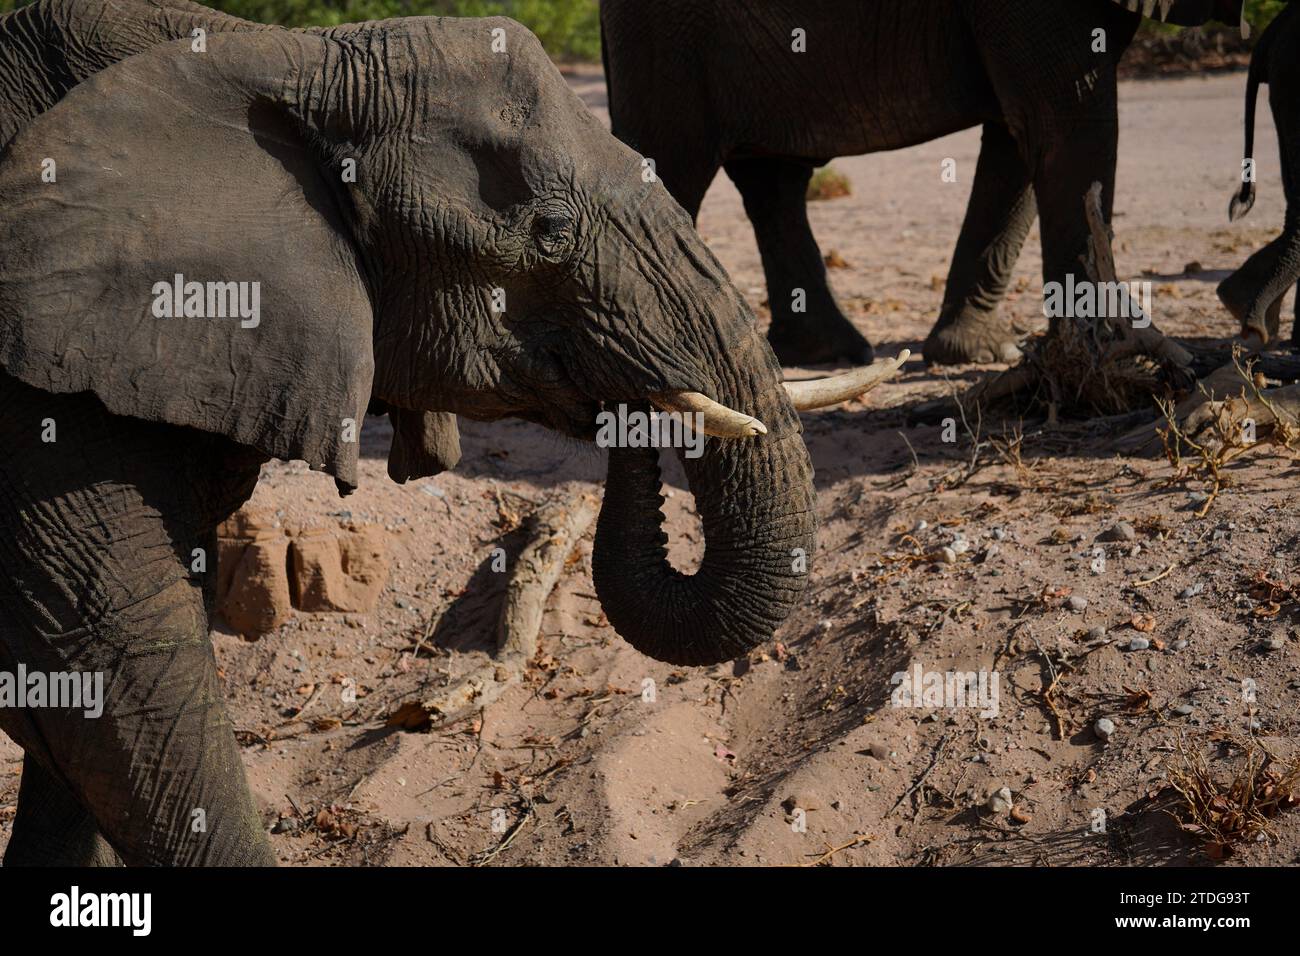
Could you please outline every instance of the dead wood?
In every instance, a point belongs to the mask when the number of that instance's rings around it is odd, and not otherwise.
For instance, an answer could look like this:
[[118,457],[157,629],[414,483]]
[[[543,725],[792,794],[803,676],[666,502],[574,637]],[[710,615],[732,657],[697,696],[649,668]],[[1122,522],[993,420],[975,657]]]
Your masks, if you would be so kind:
[[530,519],[531,531],[529,542],[517,558],[507,588],[497,630],[497,647],[493,659],[471,671],[451,686],[424,700],[404,702],[387,721],[412,730],[447,725],[481,710],[520,680],[537,651],[537,641],[547,601],[566,565],[566,561],[596,515],[599,505],[591,495],[581,491],[554,498],[540,506]]

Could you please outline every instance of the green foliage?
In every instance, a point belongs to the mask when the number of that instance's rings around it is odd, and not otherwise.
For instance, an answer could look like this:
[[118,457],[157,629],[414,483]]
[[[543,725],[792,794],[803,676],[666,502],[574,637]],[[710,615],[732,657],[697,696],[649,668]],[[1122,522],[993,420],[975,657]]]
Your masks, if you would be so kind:
[[[289,26],[323,25],[328,26],[363,20],[418,15],[435,15],[473,17],[504,15],[517,20],[535,32],[553,59],[598,61],[600,54],[598,0],[204,0],[206,5],[246,19]],[[28,0],[0,0],[0,14],[23,4]]]
[[1246,7],[1247,18],[1257,30],[1261,30],[1278,14],[1285,5],[1288,0],[1247,0]]
[[[1246,18],[1252,26],[1252,36],[1257,36],[1272,20],[1290,0],[1246,0],[1245,7]],[[1140,30],[1150,33],[1172,34],[1184,28],[1161,23],[1155,20],[1145,20]],[[1221,29],[1225,26],[1214,21],[1206,26],[1211,29]],[[1233,28],[1237,24],[1228,24],[1227,27]]]

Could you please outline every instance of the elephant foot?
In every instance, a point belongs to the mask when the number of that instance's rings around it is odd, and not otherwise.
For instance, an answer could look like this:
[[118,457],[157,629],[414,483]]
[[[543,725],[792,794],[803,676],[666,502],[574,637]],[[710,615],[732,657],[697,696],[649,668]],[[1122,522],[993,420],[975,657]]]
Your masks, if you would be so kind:
[[1000,362],[1013,363],[1023,355],[1018,345],[1020,337],[1012,326],[998,317],[996,313],[962,315],[946,324],[941,321],[931,332],[923,344],[923,357],[928,365],[986,364]]
[[1255,351],[1278,338],[1280,331],[1280,313],[1284,296],[1279,296],[1267,307],[1262,318],[1258,315],[1258,304],[1249,289],[1242,288],[1244,282],[1238,279],[1239,272],[1222,281],[1216,291],[1221,302],[1240,326],[1241,332],[1235,341],[1252,344]]
[[870,364],[874,358],[874,348],[843,314],[824,314],[816,319],[801,315],[798,321],[774,320],[767,334],[769,343],[783,366],[802,366],[837,363],[860,365]]

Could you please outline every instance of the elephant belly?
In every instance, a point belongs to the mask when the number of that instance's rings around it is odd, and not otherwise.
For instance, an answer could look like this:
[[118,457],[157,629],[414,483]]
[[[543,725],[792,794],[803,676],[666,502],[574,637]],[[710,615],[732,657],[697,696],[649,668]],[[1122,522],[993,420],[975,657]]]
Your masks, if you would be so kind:
[[[806,25],[807,51],[768,57],[765,67],[741,72],[713,71],[722,81],[714,91],[716,117],[733,131],[731,138],[739,155],[747,153],[822,159],[909,147],[1000,117],[999,107],[975,44],[953,3],[884,0],[874,3],[809,5],[798,22]],[[742,31],[727,44],[738,59],[765,43]],[[773,25],[764,23],[752,29],[770,38]]]

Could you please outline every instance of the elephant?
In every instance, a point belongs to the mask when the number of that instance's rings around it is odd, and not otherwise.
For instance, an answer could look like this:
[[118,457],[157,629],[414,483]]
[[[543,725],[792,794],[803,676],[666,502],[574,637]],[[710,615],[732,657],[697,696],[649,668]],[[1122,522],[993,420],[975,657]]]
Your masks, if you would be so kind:
[[[748,306],[662,184],[643,178],[640,158],[606,131],[574,95],[532,34],[512,20],[412,17],[309,32],[246,25],[192,4],[146,0],[44,1],[0,18],[0,93],[7,112],[0,182],[0,433],[9,446],[0,469],[0,727],[26,752],[8,864],[272,865],[223,702],[207,629],[215,593],[216,527],[250,497],[265,461],[301,458],[348,493],[358,485],[357,425],[368,408],[399,412],[388,473],[398,481],[455,464],[454,415],[487,421],[514,416],[590,442],[602,409],[689,413],[706,437],[700,457],[680,455],[705,532],[705,557],[692,576],[668,563],[656,449],[612,446],[591,563],[596,590],[611,626],[643,654],[686,666],[730,660],[771,637],[804,590],[817,527],[812,470],[797,411],[842,400],[875,383],[875,367],[815,383],[787,383]],[[20,674],[102,681],[97,715],[72,706],[15,705],[3,695]]]
[[759,245],[772,315],[768,338],[785,365],[870,360],[871,347],[840,310],[828,285],[825,265],[809,226],[804,198],[813,169],[835,157],[903,148],[981,124],[984,133],[969,204],[953,256],[940,313],[922,348],[927,362],[945,364],[1015,359],[1018,335],[996,312],[1036,213],[1041,219],[1044,281],[1059,281],[1076,268],[1088,235],[1083,198],[1093,181],[1102,182],[1104,213],[1111,216],[1117,145],[1116,66],[1145,14],[1181,24],[1241,20],[1243,0],[827,0],[815,3],[796,0],[660,0],[650,16],[639,0],[601,0],[601,27],[613,133],[649,159],[674,196],[693,217],[719,168],[725,169],[741,194]]
[[[1241,338],[1251,345],[1265,346],[1279,338],[1282,301],[1289,288],[1300,280],[1300,63],[1300,17],[1294,4],[1286,5],[1259,37],[1253,52],[1248,75],[1245,112],[1245,158],[1242,184],[1229,205],[1230,222],[1245,216],[1254,204],[1256,189],[1255,177],[1244,173],[1253,163],[1255,115],[1260,83],[1268,83],[1270,104],[1279,142],[1282,179],[1287,205],[1283,233],[1253,255],[1238,269],[1218,285],[1216,294],[1241,326]],[[1293,323],[1291,345],[1300,347],[1300,323]]]

